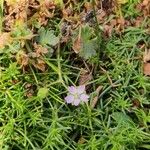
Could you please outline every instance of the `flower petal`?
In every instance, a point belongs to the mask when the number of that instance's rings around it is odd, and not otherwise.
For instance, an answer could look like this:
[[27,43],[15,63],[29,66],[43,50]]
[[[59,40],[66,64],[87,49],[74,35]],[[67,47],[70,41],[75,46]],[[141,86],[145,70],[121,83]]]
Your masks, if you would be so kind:
[[71,87],[68,87],[68,91],[72,94],[76,94],[77,92],[77,88],[73,86],[69,86]]
[[78,94],[81,94],[85,92],[85,85],[80,85],[82,86],[78,86],[77,89]]
[[87,102],[89,97],[87,94],[84,93],[80,95],[80,100],[84,102]]
[[68,103],[72,103],[74,100],[74,96],[73,95],[69,95],[65,97],[65,101]]
[[75,99],[73,103],[72,104],[76,106],[78,106],[80,102],[80,99]]

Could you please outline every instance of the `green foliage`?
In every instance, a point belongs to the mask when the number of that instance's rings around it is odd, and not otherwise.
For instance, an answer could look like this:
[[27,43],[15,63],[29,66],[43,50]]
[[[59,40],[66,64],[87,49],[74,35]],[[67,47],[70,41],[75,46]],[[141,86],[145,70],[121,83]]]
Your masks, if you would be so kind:
[[59,37],[57,37],[54,35],[54,31],[52,30],[46,30],[45,28],[41,27],[38,32],[39,34],[38,42],[43,46],[56,46],[54,45],[58,44],[59,40]]
[[48,89],[46,88],[40,88],[38,91],[37,96],[39,99],[43,99],[47,96],[48,92]]
[[4,0],[0,0],[0,31],[1,33],[3,26],[2,28],[3,20],[3,14],[4,4]]
[[19,70],[17,66],[17,63],[11,63],[7,69],[5,70],[6,71],[1,73],[5,75],[2,76],[2,80],[6,80],[7,81],[9,79],[13,79],[17,78],[18,73],[19,75]]
[[114,112],[112,115],[113,119],[117,122],[118,125],[123,125],[121,124],[125,125],[124,124],[132,126],[130,125],[133,124],[134,124],[129,116],[126,115],[120,112]]
[[123,6],[122,11],[124,12],[124,16],[127,17],[133,17],[133,18],[139,15],[140,12],[136,9],[136,5],[141,1],[139,0],[128,0],[128,2]]
[[85,59],[86,60],[96,56],[97,55],[98,47],[98,41],[93,29],[94,28],[92,28],[87,25],[85,25],[81,27],[77,33],[78,33],[81,39],[82,43],[81,48],[79,52],[79,55]]

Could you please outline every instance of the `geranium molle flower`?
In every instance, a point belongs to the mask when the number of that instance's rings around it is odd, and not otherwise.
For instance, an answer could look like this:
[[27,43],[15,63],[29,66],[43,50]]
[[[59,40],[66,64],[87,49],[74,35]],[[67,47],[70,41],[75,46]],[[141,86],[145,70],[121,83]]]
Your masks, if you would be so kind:
[[85,89],[85,85],[80,85],[82,86],[76,86],[78,87],[72,86],[68,87],[68,94],[65,98],[65,100],[68,104],[71,103],[73,105],[77,106],[81,103],[79,102],[87,102],[89,97],[86,93]]

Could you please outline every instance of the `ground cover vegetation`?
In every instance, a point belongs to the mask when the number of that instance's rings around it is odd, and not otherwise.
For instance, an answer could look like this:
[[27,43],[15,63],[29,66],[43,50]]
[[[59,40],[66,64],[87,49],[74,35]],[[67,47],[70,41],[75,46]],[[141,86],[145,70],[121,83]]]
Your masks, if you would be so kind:
[[150,1],[148,0],[29,0],[0,0],[0,150],[104,150],[150,150],[150,77]]

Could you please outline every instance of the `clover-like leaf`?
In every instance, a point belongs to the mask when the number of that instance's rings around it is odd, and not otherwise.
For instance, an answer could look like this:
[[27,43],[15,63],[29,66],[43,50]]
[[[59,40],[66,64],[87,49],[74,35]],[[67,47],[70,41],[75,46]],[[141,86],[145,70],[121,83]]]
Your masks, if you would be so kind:
[[44,46],[48,45],[51,46],[55,46],[57,43],[58,45],[59,39],[60,38],[54,35],[54,31],[52,30],[46,30],[46,29],[42,27],[39,31],[39,36],[38,40],[40,44]]
[[90,59],[92,57],[96,56],[97,52],[96,52],[98,48],[98,43],[95,33],[94,35],[94,31],[93,28],[92,28],[87,25],[85,25],[80,28],[80,29],[75,32],[73,39],[73,47],[72,45],[73,50],[77,53],[79,53],[79,55],[85,59]]
[[83,42],[83,46],[79,54],[80,56],[86,59],[90,59],[91,57],[96,56],[97,52],[96,54],[97,45],[95,41],[94,40],[91,40]]

